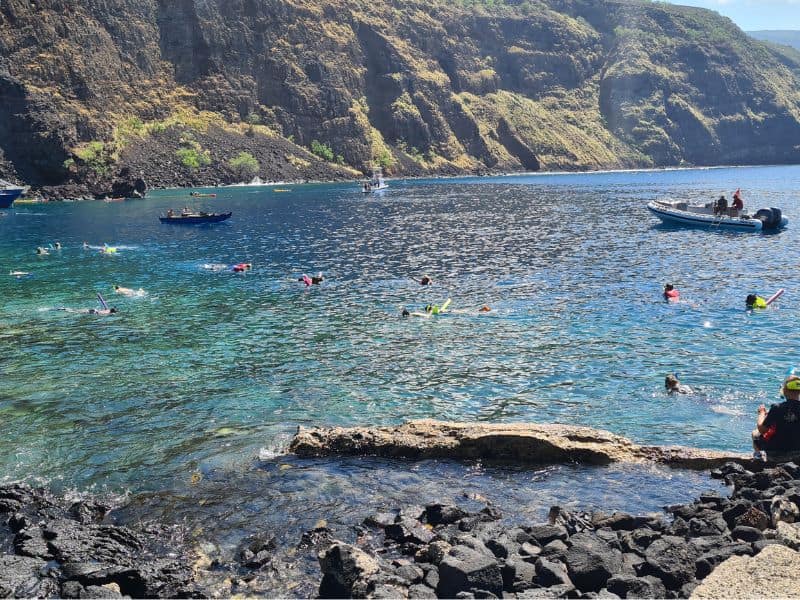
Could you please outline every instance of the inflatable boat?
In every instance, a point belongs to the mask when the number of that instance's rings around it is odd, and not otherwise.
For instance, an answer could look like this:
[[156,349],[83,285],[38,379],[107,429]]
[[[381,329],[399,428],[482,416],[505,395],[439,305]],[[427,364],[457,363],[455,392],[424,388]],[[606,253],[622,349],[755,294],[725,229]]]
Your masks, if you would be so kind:
[[779,230],[788,225],[788,218],[782,215],[781,209],[776,208],[760,208],[755,214],[750,215],[732,208],[721,211],[716,211],[713,202],[702,205],[691,205],[683,201],[675,201],[657,200],[648,203],[647,208],[664,223],[694,227],[704,227],[710,229],[719,229],[754,232]]

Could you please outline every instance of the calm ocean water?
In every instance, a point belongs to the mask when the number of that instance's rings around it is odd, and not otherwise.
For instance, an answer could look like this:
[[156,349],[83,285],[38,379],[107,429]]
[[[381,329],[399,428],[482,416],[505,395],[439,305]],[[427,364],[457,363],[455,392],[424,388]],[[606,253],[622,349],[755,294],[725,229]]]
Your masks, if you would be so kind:
[[[250,499],[269,492],[329,511],[346,511],[359,484],[412,498],[420,489],[449,490],[448,482],[464,482],[472,466],[439,464],[404,468],[366,461],[288,462],[269,458],[285,446],[298,424],[385,425],[420,417],[487,422],[527,421],[572,423],[608,429],[642,443],[663,443],[746,451],[758,404],[775,401],[781,376],[798,360],[795,329],[800,311],[800,167],[753,168],[531,176],[394,182],[384,195],[364,198],[355,184],[219,188],[217,198],[191,202],[197,208],[233,210],[232,220],[215,226],[183,227],[159,224],[157,214],[188,203],[188,191],[158,191],[145,200],[20,206],[0,218],[0,421],[0,478],[42,480],[58,487],[151,493],[187,488],[202,496],[204,484],[222,480]],[[667,196],[707,201],[741,187],[747,207],[778,206],[792,220],[788,229],[774,236],[662,227],[644,208],[647,200]],[[575,489],[595,490],[583,498],[604,502],[614,485],[640,487],[630,509],[655,508],[665,500],[661,482],[678,478],[675,501],[709,484],[699,475],[653,470],[585,470],[564,468],[542,471],[535,489],[543,507],[558,489],[575,498]],[[531,503],[530,475],[481,474],[500,495]],[[755,314],[744,312],[744,297],[752,291],[767,295],[782,287],[787,290],[774,309]],[[400,319],[400,311],[452,299],[452,312],[434,319]],[[121,311],[116,317],[101,317],[53,309],[96,307],[98,291]],[[663,391],[664,375],[674,371],[701,394],[669,397]],[[204,269],[204,264],[253,262],[253,270],[245,275]],[[666,305],[659,294],[664,283],[675,283],[686,303]],[[147,290],[146,298],[123,298],[112,293],[114,284]],[[325,284],[306,289],[298,276],[324,272]],[[119,246],[114,256],[81,248],[83,243]],[[57,241],[64,247],[40,258],[34,249]],[[424,289],[415,281],[429,273],[436,283]],[[293,505],[286,499],[276,510],[285,517]],[[20,280],[7,274],[14,269],[33,273]],[[486,315],[476,312],[485,303],[494,309]]]

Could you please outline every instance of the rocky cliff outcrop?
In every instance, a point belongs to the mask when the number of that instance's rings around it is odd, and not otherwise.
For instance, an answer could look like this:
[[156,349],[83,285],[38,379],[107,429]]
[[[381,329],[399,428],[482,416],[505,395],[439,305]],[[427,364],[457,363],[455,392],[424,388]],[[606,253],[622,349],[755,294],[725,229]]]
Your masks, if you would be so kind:
[[712,468],[730,461],[747,461],[749,457],[743,454],[703,450],[677,446],[639,446],[626,438],[602,430],[568,425],[528,424],[497,424],[444,422],[426,419],[409,422],[399,426],[364,428],[300,428],[290,444],[290,451],[300,456],[353,455],[370,455],[419,459],[441,458],[489,460],[511,462],[515,464],[583,463],[590,464],[608,464],[614,462],[638,462],[651,461],[678,467],[699,469]]
[[352,177],[376,163],[393,172],[406,174],[693,164],[798,162],[800,129],[800,60],[746,36],[728,20],[705,10],[632,0],[541,0],[485,4],[411,0],[371,3],[356,0],[335,0],[321,4],[307,0],[84,0],[7,0],[0,5],[0,176],[20,179],[39,187],[77,183],[98,194],[126,167],[133,178],[146,175],[159,184],[227,183],[243,176],[230,163],[244,151],[259,161],[252,173],[266,179]]

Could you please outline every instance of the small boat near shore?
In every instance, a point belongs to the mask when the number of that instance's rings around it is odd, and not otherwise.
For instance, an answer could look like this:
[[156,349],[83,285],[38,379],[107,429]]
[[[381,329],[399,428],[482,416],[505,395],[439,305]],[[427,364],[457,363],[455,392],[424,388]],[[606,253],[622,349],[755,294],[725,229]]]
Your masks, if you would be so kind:
[[190,192],[189,196],[196,198],[216,198],[217,194],[215,193],[206,193],[194,192]]
[[788,226],[788,218],[782,215],[781,209],[775,208],[760,208],[755,214],[750,215],[732,208],[722,211],[716,210],[713,202],[702,205],[689,205],[686,201],[656,200],[648,203],[647,208],[664,223],[692,227],[705,227],[711,229],[719,229],[756,232],[763,231],[776,231]]
[[184,224],[191,224],[214,223],[225,221],[232,216],[232,212],[222,213],[193,212],[185,213],[178,214],[168,214],[159,218],[161,223]]
[[390,186],[384,180],[382,171],[379,167],[373,170],[371,181],[363,183],[362,192],[365,194],[373,193],[382,191],[388,188]]
[[14,202],[18,198],[26,191],[26,187],[16,185],[10,182],[0,179],[0,208],[10,208]]

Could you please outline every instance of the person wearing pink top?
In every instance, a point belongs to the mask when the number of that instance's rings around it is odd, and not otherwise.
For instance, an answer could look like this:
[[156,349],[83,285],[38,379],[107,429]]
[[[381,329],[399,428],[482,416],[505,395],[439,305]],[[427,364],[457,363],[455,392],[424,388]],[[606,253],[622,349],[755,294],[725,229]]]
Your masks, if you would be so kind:
[[666,284],[664,287],[664,293],[663,291],[664,298],[668,301],[678,301],[680,298],[680,292],[671,284]]

